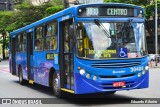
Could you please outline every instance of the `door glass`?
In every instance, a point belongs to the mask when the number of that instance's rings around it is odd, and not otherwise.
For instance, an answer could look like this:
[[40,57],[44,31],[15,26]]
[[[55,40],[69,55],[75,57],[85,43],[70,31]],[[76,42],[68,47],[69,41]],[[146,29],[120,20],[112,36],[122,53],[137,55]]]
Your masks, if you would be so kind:
[[67,21],[69,22],[65,22],[64,25],[64,33],[63,31],[64,37],[64,46],[63,44],[64,50],[64,63],[65,79],[65,88],[72,89],[73,89],[72,87],[74,83],[73,82],[73,59],[72,50],[73,42],[72,44],[73,40],[72,42],[73,31],[70,30],[74,30],[73,29],[71,21]]
[[28,33],[27,36],[27,67],[28,75],[28,79],[32,79],[32,81],[34,77],[32,76],[34,75],[32,71],[32,64],[33,66],[32,62],[33,48],[33,42],[32,44],[33,38],[33,33]]

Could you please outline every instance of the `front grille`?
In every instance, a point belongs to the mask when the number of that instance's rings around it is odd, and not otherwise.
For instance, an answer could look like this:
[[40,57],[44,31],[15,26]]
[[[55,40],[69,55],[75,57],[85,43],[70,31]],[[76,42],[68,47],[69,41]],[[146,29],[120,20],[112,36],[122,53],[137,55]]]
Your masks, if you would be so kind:
[[112,69],[117,68],[125,68],[137,66],[141,65],[141,61],[137,61],[133,62],[110,62],[100,63],[96,63],[92,64],[92,67],[99,68],[107,68],[111,69],[112,67]]
[[98,76],[101,78],[121,78],[134,76],[136,73],[132,74],[127,74],[119,76]]
[[98,76],[101,78],[119,78],[116,76]]
[[122,79],[124,77],[128,77],[133,76],[137,73],[132,74],[122,75],[121,74]]

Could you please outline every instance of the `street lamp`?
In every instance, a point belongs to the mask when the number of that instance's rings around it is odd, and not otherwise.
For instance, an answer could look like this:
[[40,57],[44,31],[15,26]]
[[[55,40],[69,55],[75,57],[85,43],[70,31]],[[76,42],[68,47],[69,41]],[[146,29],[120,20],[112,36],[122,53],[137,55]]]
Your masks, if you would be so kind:
[[155,56],[156,60],[156,67],[157,65],[157,61],[158,47],[158,42],[157,29],[157,0],[155,0],[155,50],[156,58]]

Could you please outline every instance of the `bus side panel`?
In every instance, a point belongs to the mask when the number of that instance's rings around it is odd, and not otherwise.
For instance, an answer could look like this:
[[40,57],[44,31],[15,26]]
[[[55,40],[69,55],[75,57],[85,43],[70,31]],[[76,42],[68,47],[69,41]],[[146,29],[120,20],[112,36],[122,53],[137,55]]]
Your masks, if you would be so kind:
[[34,79],[35,83],[42,84],[40,85],[44,85],[48,84],[48,78],[45,77],[47,77],[49,73],[48,69],[46,69],[44,64],[45,62],[45,53],[41,51],[37,52],[39,51],[33,53],[33,65]]
[[[53,63],[56,61],[52,60],[47,60],[46,57],[46,53],[48,52],[44,51],[42,53],[42,51],[40,52],[34,52],[33,59],[33,65],[34,79],[35,83],[37,83],[45,86],[49,86],[49,77],[50,69],[53,67],[57,72],[59,69],[59,68],[58,64]],[[49,53],[51,53],[50,51]]]
[[12,54],[10,52],[9,57],[9,68],[11,74],[12,72]]
[[23,76],[23,78],[27,80],[28,79],[27,70],[27,66],[26,53],[17,53],[16,56],[16,73],[18,77],[18,68],[20,65],[22,70]]

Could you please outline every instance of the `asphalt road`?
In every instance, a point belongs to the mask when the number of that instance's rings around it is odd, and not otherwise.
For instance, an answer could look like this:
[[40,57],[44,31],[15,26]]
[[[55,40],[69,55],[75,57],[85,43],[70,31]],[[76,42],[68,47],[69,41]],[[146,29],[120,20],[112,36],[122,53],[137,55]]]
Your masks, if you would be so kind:
[[[39,107],[43,106],[48,107],[63,107],[86,106],[98,107],[96,106],[105,107],[125,107],[132,106],[134,107],[141,106],[149,107],[153,105],[158,107],[160,104],[131,104],[131,100],[141,101],[145,100],[142,98],[159,98],[160,101],[160,67],[152,68],[150,70],[150,87],[146,89],[140,89],[128,91],[121,91],[117,92],[113,95],[95,94],[86,95],[82,95],[76,96],[69,94],[69,99],[57,99],[52,92],[52,90],[46,87],[36,84],[33,85],[29,84],[23,86],[18,83],[18,77],[12,76],[7,69],[9,68],[8,63],[8,61],[3,61],[1,62],[0,63],[0,98],[25,98],[22,100],[25,100],[27,98],[49,98],[44,100],[51,102],[53,101],[54,104],[40,105],[28,105],[30,106]],[[27,105],[18,104],[13,105],[0,104],[0,107],[5,107],[9,106],[9,107],[29,106]],[[117,97],[118,99],[118,100],[116,99]]]

